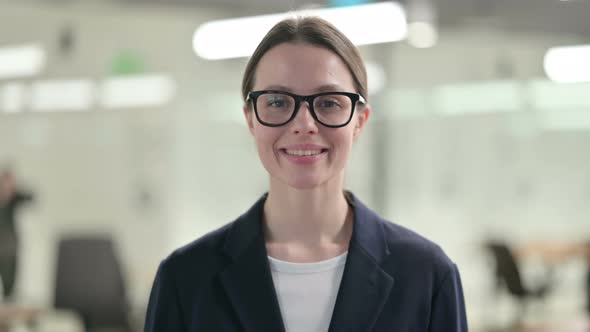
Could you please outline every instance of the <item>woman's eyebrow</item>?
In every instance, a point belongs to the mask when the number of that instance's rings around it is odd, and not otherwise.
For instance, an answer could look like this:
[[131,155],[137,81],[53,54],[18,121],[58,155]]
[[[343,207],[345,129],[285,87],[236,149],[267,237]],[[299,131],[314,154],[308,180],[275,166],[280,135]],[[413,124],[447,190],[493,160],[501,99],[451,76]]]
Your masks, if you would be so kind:
[[[328,92],[345,91],[345,89],[341,86],[337,84],[326,84],[320,86],[313,89],[313,91],[318,92]],[[270,86],[266,86],[263,90],[273,90],[289,92],[293,93],[293,89],[283,85],[268,85]]]
[[275,90],[279,91],[292,92],[292,89],[286,86],[280,85],[269,85],[271,86],[266,86],[264,90]]
[[316,91],[321,92],[329,92],[340,91],[344,91],[344,90],[340,85],[334,84],[325,84],[327,85],[323,85],[315,89]]

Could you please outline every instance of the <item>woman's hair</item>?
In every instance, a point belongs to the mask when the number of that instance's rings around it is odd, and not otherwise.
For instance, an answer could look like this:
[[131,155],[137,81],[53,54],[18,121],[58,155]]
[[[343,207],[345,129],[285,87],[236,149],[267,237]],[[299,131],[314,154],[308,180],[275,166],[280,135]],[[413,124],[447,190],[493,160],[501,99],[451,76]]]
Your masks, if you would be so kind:
[[242,94],[245,101],[247,94],[252,90],[256,78],[255,74],[257,66],[261,58],[272,48],[280,44],[290,42],[300,42],[326,48],[330,50],[339,56],[347,66],[352,76],[357,93],[368,99],[367,92],[367,76],[364,63],[356,46],[341,32],[330,23],[318,17],[300,17],[286,19],[276,24],[266,35],[260,43],[249,60],[245,70],[242,82]]

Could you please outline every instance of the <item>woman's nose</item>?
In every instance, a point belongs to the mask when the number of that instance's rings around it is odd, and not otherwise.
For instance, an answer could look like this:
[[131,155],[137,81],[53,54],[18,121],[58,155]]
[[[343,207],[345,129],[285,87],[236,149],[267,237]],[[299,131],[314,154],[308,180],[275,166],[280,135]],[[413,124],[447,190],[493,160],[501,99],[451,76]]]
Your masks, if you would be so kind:
[[318,129],[317,125],[318,125],[312,115],[309,103],[305,102],[301,102],[299,106],[298,112],[293,120],[292,129],[294,133],[316,133]]

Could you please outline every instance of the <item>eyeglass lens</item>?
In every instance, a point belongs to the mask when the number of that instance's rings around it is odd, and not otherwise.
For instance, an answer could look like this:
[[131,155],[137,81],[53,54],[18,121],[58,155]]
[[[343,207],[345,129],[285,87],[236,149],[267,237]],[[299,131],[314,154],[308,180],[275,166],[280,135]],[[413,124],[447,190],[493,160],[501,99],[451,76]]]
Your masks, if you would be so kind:
[[[350,97],[346,95],[332,94],[328,95],[321,95],[314,98],[312,107],[319,121],[325,124],[337,126],[345,123],[349,120],[353,105]],[[296,102],[294,97],[286,94],[272,93],[260,95],[257,100],[257,109],[260,119],[265,122],[271,124],[280,124],[284,123],[290,119],[296,107]]]

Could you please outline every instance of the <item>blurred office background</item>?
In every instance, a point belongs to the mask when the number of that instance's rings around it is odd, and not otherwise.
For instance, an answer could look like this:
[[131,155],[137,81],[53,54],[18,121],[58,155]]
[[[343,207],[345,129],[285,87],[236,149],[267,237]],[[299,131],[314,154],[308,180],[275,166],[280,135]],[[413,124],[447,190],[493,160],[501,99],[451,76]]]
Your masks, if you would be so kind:
[[[295,9],[353,5],[362,1],[248,0],[0,0],[0,51],[37,46],[37,69],[18,73],[0,65],[0,121],[0,163],[12,168],[20,186],[34,193],[35,201],[19,211],[20,254],[14,296],[5,300],[4,323],[10,331],[81,331],[88,318],[67,288],[90,282],[93,273],[104,282],[95,287],[119,287],[120,300],[128,304],[133,329],[140,330],[151,285],[159,262],[174,249],[230,221],[247,209],[267,188],[267,177],[243,120],[240,86],[246,58],[207,60],[196,55],[192,43],[196,27],[211,20],[284,12]],[[458,265],[462,273],[470,326],[473,331],[588,331],[587,276],[590,261],[581,244],[590,242],[590,84],[581,79],[566,84],[549,79],[544,63],[546,52],[552,47],[590,44],[590,0],[407,0],[402,3],[408,19],[408,36],[397,42],[360,46],[370,66],[369,76],[373,114],[367,130],[357,144],[347,173],[347,187],[382,215],[439,243]],[[520,290],[502,253],[503,244],[509,249],[523,285],[531,293],[547,284],[551,289],[522,303],[528,292]],[[579,64],[579,72],[590,72],[589,57]]]

